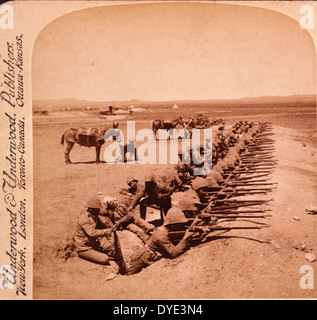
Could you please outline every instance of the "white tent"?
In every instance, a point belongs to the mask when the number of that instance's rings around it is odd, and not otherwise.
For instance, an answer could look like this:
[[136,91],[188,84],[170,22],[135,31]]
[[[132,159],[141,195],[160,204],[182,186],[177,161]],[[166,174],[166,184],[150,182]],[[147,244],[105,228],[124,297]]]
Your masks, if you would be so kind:
[[179,107],[175,104],[174,103],[173,109],[178,109]]

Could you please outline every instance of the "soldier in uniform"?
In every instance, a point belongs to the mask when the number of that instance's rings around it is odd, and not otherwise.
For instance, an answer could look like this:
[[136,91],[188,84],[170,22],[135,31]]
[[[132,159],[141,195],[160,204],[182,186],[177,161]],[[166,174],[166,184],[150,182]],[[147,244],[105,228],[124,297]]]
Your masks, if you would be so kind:
[[162,226],[155,229],[151,237],[147,242],[145,248],[137,251],[131,261],[131,264],[128,269],[127,274],[128,275],[134,274],[140,272],[144,268],[145,268],[161,258],[173,259],[179,256],[189,249],[190,245],[189,241],[194,234],[187,229],[181,241],[175,246],[171,241],[169,237],[169,231],[176,227],[180,225],[185,225],[188,221],[181,209],[176,207],[172,207],[168,212],[165,218],[164,223]]
[[220,185],[224,183],[224,179],[220,172],[216,170],[213,169],[215,168],[214,166],[208,175],[207,175],[206,179],[208,179],[208,177],[211,177],[216,180],[216,182]]
[[236,164],[239,163],[239,162],[241,158],[241,157],[238,150],[239,150],[239,147],[237,146],[230,148],[227,154],[227,158],[229,156],[236,158],[235,159]]
[[185,191],[184,194],[184,198],[188,198],[195,199],[199,204],[199,202],[203,203],[207,203],[208,202],[207,189],[209,187],[209,183],[204,178],[200,177],[196,177],[192,182],[192,184],[191,189]]
[[100,229],[101,222],[100,218],[104,213],[102,204],[99,198],[95,195],[89,199],[84,210],[81,212],[77,222],[75,240],[77,253],[80,258],[103,265],[109,264],[109,260],[114,254],[114,246],[111,238],[114,228],[111,224]]
[[164,213],[165,216],[171,207],[171,198],[170,193],[174,190],[170,186],[162,187],[158,186],[156,179],[153,175],[149,175],[145,180],[143,184],[138,187],[138,191],[135,195],[129,207],[128,206],[128,211],[133,210],[139,203],[140,207],[140,217],[145,220],[146,218],[146,206],[152,204],[158,205]]
[[226,165],[230,171],[234,170],[236,166],[236,159],[232,156],[228,155],[230,156],[226,156],[226,159],[225,157],[224,161],[226,164]]
[[150,234],[155,227],[151,224],[137,216],[133,214],[128,212],[127,206],[123,204],[118,204],[117,199],[110,197],[106,197],[103,199],[104,209],[104,217],[101,218],[102,222],[106,223],[107,218],[110,218],[114,223],[114,227],[117,229],[121,228],[126,229],[134,233],[145,243],[148,239]]
[[178,187],[184,185],[189,184],[192,179],[193,171],[193,167],[188,164],[184,164],[180,162],[174,166],[175,171],[176,170],[175,178],[175,183]]
[[138,187],[138,179],[132,176],[128,176],[126,180],[128,187],[127,189],[122,189],[120,190],[120,194],[127,195],[127,196],[131,197],[137,193]]
[[195,120],[196,121],[194,116],[191,116],[189,120],[188,121],[188,127],[191,128],[195,128],[196,126]]
[[234,127],[229,135],[228,140],[228,145],[229,147],[233,147],[235,145],[239,138],[237,134],[237,132],[235,128]]

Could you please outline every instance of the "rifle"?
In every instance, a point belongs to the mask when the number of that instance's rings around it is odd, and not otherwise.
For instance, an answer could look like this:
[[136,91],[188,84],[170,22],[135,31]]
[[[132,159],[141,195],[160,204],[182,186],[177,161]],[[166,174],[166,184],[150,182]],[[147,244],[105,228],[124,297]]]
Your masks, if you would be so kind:
[[245,161],[245,160],[238,166],[243,167],[257,166],[255,167],[262,166],[273,166],[278,163],[276,162],[278,161],[268,160],[255,160]]
[[216,207],[214,209],[210,211],[205,211],[208,213],[215,214],[228,215],[235,214],[239,215],[237,214],[255,213],[263,213],[266,211],[262,210],[236,210],[238,209],[230,210],[214,210]]
[[276,150],[271,148],[269,149],[248,149],[248,152],[244,154],[244,157],[247,156],[255,157],[260,156],[273,156],[273,151],[275,151]]
[[[119,268],[119,273],[123,275],[126,274],[127,270],[127,267],[123,256],[121,247],[119,239],[117,233],[117,232],[114,228],[113,232],[114,234],[114,238],[115,256],[114,254],[115,261],[117,261]],[[115,224],[115,222],[114,215],[111,215],[110,218],[113,224]]]
[[270,173],[273,171],[271,170],[237,170],[233,173],[236,174],[240,174],[245,173],[243,174],[259,173]]
[[[251,195],[260,194],[265,194],[266,196],[267,192],[265,191],[257,191],[253,192],[232,192],[224,193],[220,195],[217,195],[223,199],[230,201],[230,197],[235,197]],[[211,198],[212,198],[214,194],[208,194],[207,193],[207,197],[209,195],[210,197]]]
[[[212,208],[216,211],[222,211],[222,212],[226,210],[232,209],[236,209],[241,207],[254,206],[261,204],[263,203],[247,203],[246,202],[242,203],[230,204],[222,206],[215,204],[214,208],[213,206]],[[212,207],[207,208],[204,208],[208,210],[208,209]]]
[[265,135],[259,135],[253,139],[253,142],[262,142],[260,143],[264,142],[273,143],[277,140],[275,139],[270,138],[263,136]]
[[236,203],[253,203],[254,205],[263,203],[268,202],[273,200],[274,199],[266,200],[243,200],[227,199],[217,200],[216,198],[215,203],[223,203],[227,202]]
[[258,139],[260,140],[256,140],[248,144],[248,147],[251,148],[259,148],[263,147],[265,148],[270,147],[274,145],[274,141],[273,141],[270,139]]
[[275,163],[270,162],[266,162],[250,163],[245,163],[244,161],[240,163],[235,170],[240,168],[241,169],[245,170],[246,169],[255,167],[253,168],[257,169],[263,167],[263,169],[272,168],[275,166]]
[[261,155],[259,156],[266,155],[264,156],[271,155],[272,155],[272,152],[270,151],[274,151],[274,149],[272,150],[264,150],[258,149],[256,150],[249,150],[242,155],[243,158],[246,157],[250,156],[255,157],[253,156],[257,156]]
[[[207,234],[214,231],[219,231],[221,230],[228,231],[236,229],[239,230],[244,229],[248,230],[261,229],[263,228],[263,226],[259,227],[260,226],[254,227],[256,226],[250,227],[229,227],[211,226],[193,226],[195,227],[191,227],[188,229],[192,232],[203,234]],[[180,230],[182,231],[170,231],[169,234],[170,239],[173,240],[181,239],[184,235],[185,234],[185,230]]]
[[245,177],[245,176],[243,177],[240,176],[235,178],[237,179],[235,180],[243,182],[244,181],[250,181],[255,178],[266,177],[270,175],[268,174],[258,174],[260,175]]
[[[229,186],[222,189],[223,192],[228,192],[245,191],[270,191],[277,188],[272,187],[268,188],[264,187],[254,188],[246,188],[244,184],[240,185],[235,185],[235,187],[231,187]],[[263,185],[261,184],[255,184],[258,185]],[[249,185],[253,185],[251,184],[246,184]]]
[[265,143],[263,142],[269,143],[273,143],[277,140],[275,139],[270,138],[263,136],[259,135],[255,137],[252,140],[253,143]]
[[234,182],[230,182],[226,183],[226,185],[231,186],[253,186],[270,185],[279,184],[276,182],[265,182],[269,180],[265,179],[261,179],[263,180],[253,180],[245,181],[243,184],[243,181],[239,182],[240,181]]
[[243,158],[251,156],[251,157],[264,156],[268,156],[273,157],[273,155],[271,151],[267,150],[249,150],[245,152],[241,157]]
[[[250,188],[246,188],[243,184],[242,186],[238,186],[234,188],[233,187],[233,191],[272,191],[272,190],[277,188],[274,187],[267,188],[265,187],[260,187]],[[257,186],[261,186],[261,184],[254,184]],[[255,185],[253,184],[247,184],[250,185]]]
[[274,167],[243,167],[240,169],[241,168],[237,169],[238,170],[233,173],[247,174],[262,173],[272,173],[274,169]]
[[266,167],[264,168],[271,167],[271,169],[274,165],[274,163],[262,163],[258,162],[260,163],[243,163],[239,165],[240,168],[244,168],[247,167],[245,168],[255,167],[253,168]]
[[242,218],[246,219],[251,218],[264,218],[273,216],[271,215],[245,215],[223,214],[213,214],[212,212],[211,217],[213,217],[219,219],[234,218],[234,219],[238,218]]
[[[209,213],[205,212],[207,213],[202,213],[198,215],[199,219],[204,220],[209,220],[212,218],[222,219],[233,218],[246,218],[244,219],[251,218],[262,218],[271,217],[271,215],[249,215],[231,214],[221,214]],[[193,218],[188,218],[188,220],[189,222],[193,220]]]
[[251,156],[245,156],[241,157],[241,161],[244,162],[246,162],[247,159],[249,162],[256,161],[268,161],[266,162],[274,161],[274,162],[276,161],[271,159],[275,159],[274,156],[266,155],[251,155],[253,156],[249,155]]
[[264,145],[250,145],[250,148],[248,145],[248,152],[253,151],[259,151],[266,150],[264,151],[271,150],[275,150],[275,147],[274,146]]
[[253,190],[249,188],[250,189],[237,189],[227,188],[229,189],[224,189],[219,192],[217,191],[207,192],[206,195],[211,197],[215,195],[222,198],[229,195],[231,196],[240,195],[244,195],[261,194],[265,194],[273,190],[270,188],[258,188]]
[[238,191],[234,191],[230,192],[230,191],[227,193],[229,197],[236,196],[242,196],[258,194],[266,194],[272,190],[268,191],[262,190],[248,191],[243,192],[245,191],[243,190],[236,190]]

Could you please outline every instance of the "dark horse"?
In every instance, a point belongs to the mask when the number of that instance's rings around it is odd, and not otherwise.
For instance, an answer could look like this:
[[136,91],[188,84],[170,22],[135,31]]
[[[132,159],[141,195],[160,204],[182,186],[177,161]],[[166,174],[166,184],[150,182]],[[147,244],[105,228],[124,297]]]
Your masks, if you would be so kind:
[[152,129],[156,137],[157,132],[159,129],[163,129],[168,130],[176,128],[176,126],[180,124],[184,127],[184,124],[181,116],[178,116],[180,117],[171,121],[155,120],[153,121],[152,125]]
[[66,141],[66,148],[64,153],[65,155],[65,160],[66,164],[71,164],[70,155],[69,157],[70,152],[75,144],[76,143],[82,146],[90,147],[94,146],[96,150],[96,163],[100,163],[100,153],[101,147],[105,142],[104,138],[105,134],[108,130],[118,128],[119,123],[113,123],[113,126],[106,129],[100,129],[93,128],[86,130],[82,128],[76,129],[72,128],[68,130],[62,135],[61,142],[62,146]]

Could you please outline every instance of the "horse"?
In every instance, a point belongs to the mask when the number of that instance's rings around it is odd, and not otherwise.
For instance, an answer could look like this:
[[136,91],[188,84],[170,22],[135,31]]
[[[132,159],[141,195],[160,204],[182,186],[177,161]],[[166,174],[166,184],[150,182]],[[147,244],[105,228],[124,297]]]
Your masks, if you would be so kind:
[[[96,150],[96,164],[100,163],[100,153],[101,147],[105,142],[105,138],[104,140],[105,133],[109,130],[118,128],[119,123],[113,123],[112,127],[105,129],[100,130],[95,128],[91,128],[87,130],[83,128],[72,128],[64,132],[61,138],[61,143],[63,146],[66,141],[66,146],[64,154],[65,156],[65,161],[67,165],[72,163],[70,159],[70,153],[72,149],[76,143],[82,146],[90,147],[94,146]],[[82,140],[82,137],[87,138]]]
[[180,124],[184,127],[184,124],[181,116],[178,117],[178,118],[171,121],[158,120],[154,120],[152,124],[152,129],[156,137],[157,132],[159,129],[163,129],[168,130],[176,128],[176,126]]

